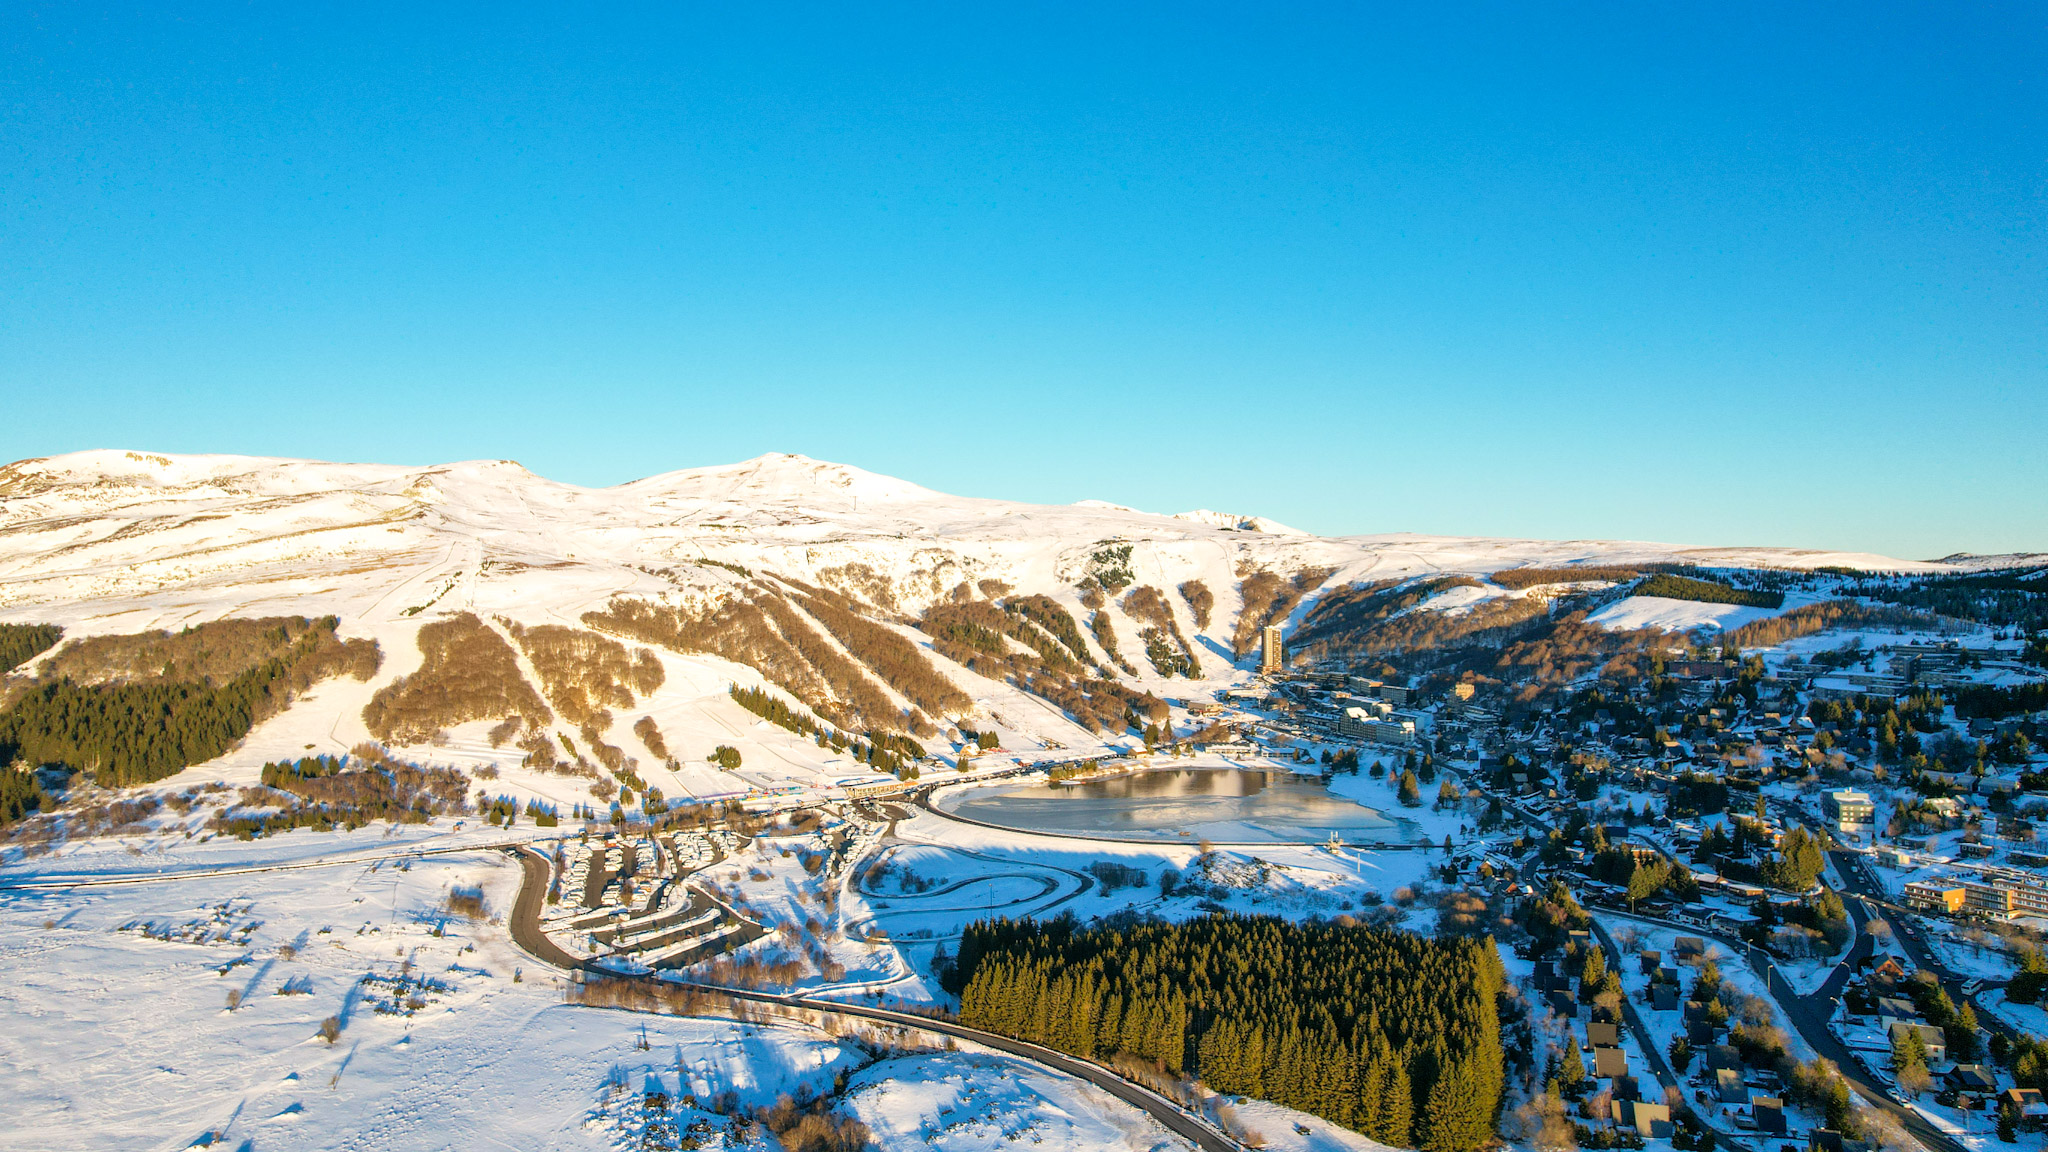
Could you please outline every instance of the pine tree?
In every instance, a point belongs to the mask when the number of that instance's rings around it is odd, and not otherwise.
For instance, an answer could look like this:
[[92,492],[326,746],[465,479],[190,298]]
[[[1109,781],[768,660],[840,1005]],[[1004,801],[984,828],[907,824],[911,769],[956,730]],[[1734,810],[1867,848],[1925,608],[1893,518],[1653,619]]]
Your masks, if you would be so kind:
[[1474,1152],[1485,1145],[1491,1137],[1491,1114],[1484,1106],[1469,1069],[1463,1061],[1454,1061],[1444,1068],[1429,1092],[1425,1110],[1419,1147],[1424,1152]]
[[1607,973],[1603,952],[1597,946],[1589,949],[1581,972],[1581,996],[1589,999],[1598,992],[1604,984]]
[[1381,1141],[1399,1147],[1412,1146],[1414,1099],[1410,1075],[1404,1062],[1394,1057],[1390,1062],[1379,1104]]
[[1582,1055],[1575,1036],[1568,1038],[1564,1053],[1559,1062],[1556,1078],[1566,1093],[1573,1093],[1586,1081],[1586,1075]]

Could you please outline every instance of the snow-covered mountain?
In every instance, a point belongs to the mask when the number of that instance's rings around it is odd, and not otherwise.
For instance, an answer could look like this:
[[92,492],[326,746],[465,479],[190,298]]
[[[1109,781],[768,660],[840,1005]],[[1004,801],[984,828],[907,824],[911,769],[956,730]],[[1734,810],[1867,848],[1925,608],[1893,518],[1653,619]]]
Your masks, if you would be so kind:
[[98,630],[187,623],[223,613],[332,612],[363,625],[386,622],[426,603],[570,618],[616,594],[715,586],[726,581],[707,560],[768,569],[831,585],[835,568],[862,563],[890,583],[903,610],[915,611],[962,580],[999,579],[1017,588],[1048,591],[1072,583],[1101,541],[1130,541],[1140,581],[1171,585],[1203,577],[1221,594],[1244,566],[1324,565],[1334,568],[1333,582],[1437,572],[1483,573],[1517,565],[1669,561],[1805,568],[1829,565],[1936,571],[1951,566],[1854,553],[1764,548],[1691,548],[1634,542],[1502,540],[1411,535],[1319,538],[1252,517],[1199,512],[1166,517],[1101,505],[1048,506],[950,496],[843,465],[778,453],[733,465],[676,471],[604,490],[546,481],[509,461],[476,461],[420,468],[229,456],[172,456],[108,450],[21,461],[0,469],[0,613]]
[[1281,535],[1307,535],[1301,531],[1267,518],[1217,512],[1205,509],[1175,514],[1175,518],[1232,530],[1258,532]]
[[[1109,675],[1130,691],[1177,696],[1245,676],[1247,624],[1298,621],[1328,589],[1425,575],[1484,574],[1519,566],[1658,563],[1806,568],[1828,565],[1928,572],[1968,566],[1833,552],[1596,541],[1525,541],[1412,535],[1318,537],[1255,517],[1199,512],[1161,516],[1094,502],[1060,507],[957,497],[846,466],[778,453],[731,465],[677,471],[602,490],[552,482],[506,460],[409,467],[230,456],[171,456],[108,449],[18,462],[0,469],[0,622],[61,625],[68,643],[88,636],[177,629],[224,618],[336,615],[343,635],[377,640],[384,662],[370,683],[325,685],[250,736],[244,759],[310,747],[344,748],[368,734],[361,713],[370,696],[421,667],[420,627],[467,613],[511,638],[540,625],[602,630],[655,651],[667,673],[662,688],[634,700],[687,753],[714,739],[737,746],[752,720],[723,698],[726,684],[769,685],[809,706],[842,704],[871,724],[884,697],[924,732],[956,720],[1033,741],[1071,744],[1094,735],[1071,708],[1019,687],[1039,662],[1077,661],[1062,683],[1084,685]],[[823,626],[835,606],[907,640],[963,695],[938,716],[892,671],[843,629]],[[1041,624],[1020,623],[971,658],[974,615],[1034,594],[1058,606]],[[633,717],[622,707],[610,736],[644,763],[663,759],[623,733]],[[455,725],[443,747],[481,753],[481,726]],[[719,612],[752,602],[770,610],[749,632]],[[854,672],[833,671],[833,651],[849,657]],[[955,624],[932,628],[934,611],[955,613]],[[804,656],[776,656],[787,638]],[[1072,637],[1043,653],[1062,626]],[[692,627],[697,640],[661,639]]]

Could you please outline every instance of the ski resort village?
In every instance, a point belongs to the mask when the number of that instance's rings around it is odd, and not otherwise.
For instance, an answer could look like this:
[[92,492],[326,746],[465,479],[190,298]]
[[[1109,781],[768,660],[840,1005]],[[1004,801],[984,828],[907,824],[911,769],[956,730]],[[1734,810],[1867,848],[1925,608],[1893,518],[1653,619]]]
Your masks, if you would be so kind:
[[1390,535],[1322,538],[1256,516],[958,498],[835,464],[785,454],[584,490],[497,460],[423,468],[99,450],[0,467],[0,1149],[447,1149],[1423,1149],[1983,1152],[2048,1144],[2048,555],[1898,557],[1792,549]]

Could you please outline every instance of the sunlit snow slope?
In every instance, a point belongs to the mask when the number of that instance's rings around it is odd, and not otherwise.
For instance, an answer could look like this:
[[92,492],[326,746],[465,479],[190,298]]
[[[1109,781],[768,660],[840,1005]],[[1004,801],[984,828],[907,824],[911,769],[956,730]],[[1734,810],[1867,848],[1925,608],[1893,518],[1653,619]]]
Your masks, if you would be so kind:
[[[918,709],[896,684],[819,622],[832,602],[909,640],[967,702],[905,723],[948,733],[954,721],[997,732],[1014,748],[1105,741],[1061,706],[936,651],[931,635],[913,625],[933,607],[1039,593],[1068,612],[1081,629],[1075,684],[1107,672],[1131,691],[1176,698],[1243,676],[1252,663],[1239,622],[1243,581],[1261,571],[1298,584],[1302,595],[1278,602],[1282,623],[1297,622],[1323,592],[1352,583],[1580,562],[1941,569],[1947,565],[1821,551],[1676,547],[1648,543],[1519,541],[1410,535],[1319,538],[1259,518],[1203,512],[1159,516],[1104,504],[1049,506],[950,496],[858,469],[785,454],[661,475],[608,489],[584,489],[539,478],[511,461],[477,461],[422,468],[228,456],[169,456],[109,449],[19,462],[0,469],[0,621],[62,625],[68,643],[89,635],[180,628],[226,617],[337,615],[343,635],[375,638],[385,658],[373,682],[331,681],[261,727],[215,768],[237,770],[306,748],[337,752],[368,736],[361,713],[373,693],[419,667],[418,628],[467,612],[508,636],[513,626],[593,627],[585,617],[625,603],[702,616],[722,604],[761,599],[792,605],[796,630],[851,658],[856,673],[905,717]],[[666,674],[660,688],[613,712],[607,737],[644,765],[663,762],[628,731],[641,714],[655,719],[680,765],[670,782],[691,795],[860,774],[862,767],[760,722],[726,698],[727,685],[768,685],[800,704],[833,705],[857,695],[823,675],[805,699],[805,670],[770,669],[747,653],[663,643],[644,634],[619,638],[655,652]],[[505,760],[476,723],[452,727],[435,747],[444,760]],[[1145,655],[1151,637],[1191,656],[1197,676],[1166,677]],[[712,744],[738,747],[746,766],[734,775],[702,765]],[[996,641],[1003,655],[1029,654],[1032,635]],[[1157,590],[1147,615],[1129,597]]]

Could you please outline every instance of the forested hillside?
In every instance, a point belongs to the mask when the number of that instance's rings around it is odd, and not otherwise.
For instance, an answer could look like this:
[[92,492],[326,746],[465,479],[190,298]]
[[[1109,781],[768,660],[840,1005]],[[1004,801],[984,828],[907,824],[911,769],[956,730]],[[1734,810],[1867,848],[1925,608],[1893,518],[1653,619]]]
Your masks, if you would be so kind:
[[[365,681],[375,674],[381,658],[374,642],[339,638],[334,617],[221,620],[181,631],[95,637],[60,650],[45,661],[36,682],[17,688],[0,721],[0,764],[15,762],[89,772],[105,787],[122,787],[152,782],[223,753],[261,720],[283,709],[314,683],[343,674]],[[15,816],[29,796],[0,799]]]
[[1323,1117],[1386,1143],[1438,1152],[1470,1152],[1490,1142],[1503,1087],[1498,1000],[1507,981],[1491,940],[1442,940],[1337,923],[1293,923],[1273,917],[1218,915],[1178,924],[1141,923],[1121,928],[1077,926],[1072,920],[979,922],[967,930],[948,984],[961,995],[963,1022],[1100,1060],[1128,1053],[1174,1073],[1191,1072],[1216,1091],[1264,1098]]
[[0,675],[9,672],[55,646],[62,637],[62,629],[49,625],[0,624]]

